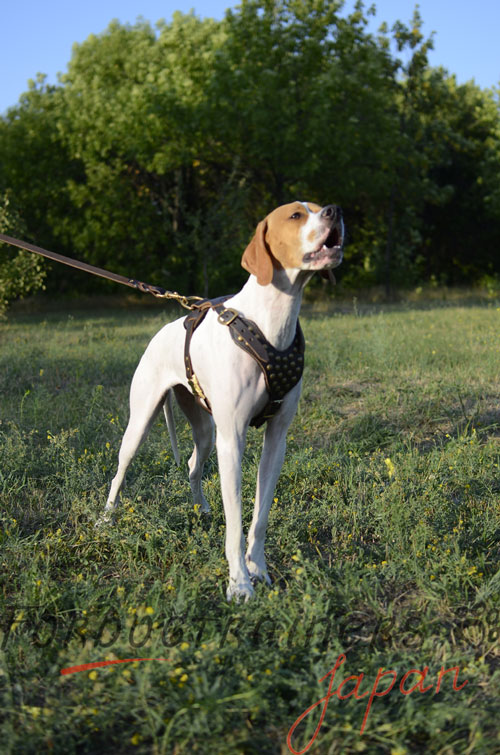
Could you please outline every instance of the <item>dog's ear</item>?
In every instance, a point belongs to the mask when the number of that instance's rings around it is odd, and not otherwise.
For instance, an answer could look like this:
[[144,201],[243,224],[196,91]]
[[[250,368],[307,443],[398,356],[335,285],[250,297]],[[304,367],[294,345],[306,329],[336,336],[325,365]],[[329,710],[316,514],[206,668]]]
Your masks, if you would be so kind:
[[255,275],[260,285],[267,285],[272,281],[274,268],[272,255],[265,239],[265,235],[267,230],[267,220],[263,220],[258,225],[254,236],[243,254],[241,262],[242,267],[250,273]]

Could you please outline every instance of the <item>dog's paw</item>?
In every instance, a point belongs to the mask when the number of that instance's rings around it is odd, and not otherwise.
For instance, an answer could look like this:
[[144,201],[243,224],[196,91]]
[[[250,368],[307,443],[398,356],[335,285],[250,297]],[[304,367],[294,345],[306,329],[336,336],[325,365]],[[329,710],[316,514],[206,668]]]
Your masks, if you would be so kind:
[[272,583],[268,573],[265,565],[263,566],[257,564],[250,560],[246,561],[247,568],[251,581],[254,586],[258,582],[264,582],[268,585],[271,585]]
[[271,586],[272,582],[268,574],[266,573],[267,574],[257,577],[259,576],[252,575],[250,576],[250,580],[253,587],[256,588],[259,583],[263,583],[267,586]]
[[97,519],[94,525],[94,528],[99,529],[103,529],[112,525],[113,525],[114,521],[113,512],[105,510],[101,516]]
[[243,601],[246,602],[254,596],[254,590],[250,581],[237,583],[231,580],[226,592],[226,596],[229,603],[233,600],[237,602]]
[[206,514],[210,514],[211,512],[211,508],[207,500],[203,494],[202,494],[200,498],[201,509],[201,513]]
[[194,502],[194,510],[196,514],[202,514],[204,515],[211,514],[211,510],[210,506],[204,496],[201,496],[198,502]]

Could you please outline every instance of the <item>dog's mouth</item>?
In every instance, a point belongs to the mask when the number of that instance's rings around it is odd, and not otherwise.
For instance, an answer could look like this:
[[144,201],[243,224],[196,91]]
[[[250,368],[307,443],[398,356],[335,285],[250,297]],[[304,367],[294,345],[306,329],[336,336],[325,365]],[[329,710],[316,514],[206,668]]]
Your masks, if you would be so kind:
[[306,253],[303,258],[303,263],[310,263],[314,269],[324,269],[336,267],[342,262],[343,254],[343,244],[344,240],[343,233],[343,220],[340,218],[331,228],[326,230],[317,249],[311,252]]
[[342,250],[343,245],[343,241],[341,224],[340,222],[332,228],[329,233],[326,239],[318,251],[319,252],[325,250],[330,252],[333,250]]

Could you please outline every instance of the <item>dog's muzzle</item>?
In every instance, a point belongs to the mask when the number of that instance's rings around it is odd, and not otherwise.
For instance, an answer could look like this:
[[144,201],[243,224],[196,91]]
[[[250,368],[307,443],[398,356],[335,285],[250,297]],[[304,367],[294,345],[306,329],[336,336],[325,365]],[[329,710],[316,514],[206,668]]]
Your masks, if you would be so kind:
[[304,255],[303,262],[323,263],[320,269],[326,269],[336,267],[341,263],[343,258],[344,228],[342,209],[334,205],[327,205],[322,210],[319,217],[328,224],[323,235],[319,240],[319,245],[317,249]]

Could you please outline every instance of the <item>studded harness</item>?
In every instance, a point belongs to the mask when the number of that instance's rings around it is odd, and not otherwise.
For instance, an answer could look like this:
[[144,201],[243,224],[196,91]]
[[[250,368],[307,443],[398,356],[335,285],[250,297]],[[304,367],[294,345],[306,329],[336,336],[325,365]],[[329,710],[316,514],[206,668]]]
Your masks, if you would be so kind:
[[299,381],[303,372],[305,344],[304,337],[298,320],[294,340],[286,350],[279,351],[269,343],[262,332],[254,322],[245,318],[236,310],[224,307],[224,303],[230,296],[211,300],[204,300],[196,304],[184,321],[186,332],[184,355],[186,374],[191,391],[200,405],[212,414],[210,404],[193,370],[190,354],[190,342],[195,329],[201,324],[210,308],[218,314],[218,322],[228,327],[234,343],[253,357],[263,373],[269,398],[263,410],[251,419],[250,425],[257,427],[261,426],[277,412],[285,396]]

